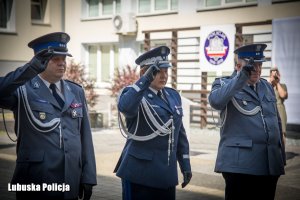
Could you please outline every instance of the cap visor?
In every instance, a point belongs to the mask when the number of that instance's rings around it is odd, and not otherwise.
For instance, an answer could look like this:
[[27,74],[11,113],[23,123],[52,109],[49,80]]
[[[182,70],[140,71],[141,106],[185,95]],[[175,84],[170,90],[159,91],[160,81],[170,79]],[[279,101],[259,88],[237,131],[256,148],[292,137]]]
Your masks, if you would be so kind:
[[254,60],[255,64],[257,62],[266,62],[266,60],[265,59],[261,59],[259,60]]
[[172,66],[168,63],[162,63],[164,64],[159,64],[159,68],[168,68]]
[[56,55],[63,55],[71,57],[73,56],[67,52],[65,52],[53,51],[53,54]]

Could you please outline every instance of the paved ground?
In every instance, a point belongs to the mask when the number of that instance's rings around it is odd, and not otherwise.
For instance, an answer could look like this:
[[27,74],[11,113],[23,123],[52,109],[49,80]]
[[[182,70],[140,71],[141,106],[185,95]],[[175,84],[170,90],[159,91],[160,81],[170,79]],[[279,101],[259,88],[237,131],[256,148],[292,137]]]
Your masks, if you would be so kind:
[[[193,177],[190,184],[184,189],[177,187],[177,200],[194,200],[198,199],[205,200],[219,200],[224,199],[224,181],[220,174],[214,173],[213,171],[219,137],[218,130],[212,129],[205,129],[191,128],[191,133],[189,137],[191,149],[191,158]],[[102,130],[94,130],[93,135],[97,164],[98,184],[94,189],[92,199],[117,200],[121,200],[121,188],[120,179],[113,174],[112,172],[119,156],[125,140],[121,135],[118,129],[104,129]],[[275,200],[300,200],[300,134],[299,137],[288,138],[286,147],[288,160],[287,159],[286,174],[279,179]],[[5,134],[1,132],[0,137],[0,200],[15,200],[14,193],[8,192],[8,183],[12,175],[15,164],[15,144],[9,140]]]

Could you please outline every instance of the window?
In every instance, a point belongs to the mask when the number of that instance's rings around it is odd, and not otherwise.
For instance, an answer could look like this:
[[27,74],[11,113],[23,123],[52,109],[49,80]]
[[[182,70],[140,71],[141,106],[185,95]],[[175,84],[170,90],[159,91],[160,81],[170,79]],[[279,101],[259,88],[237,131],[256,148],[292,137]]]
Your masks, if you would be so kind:
[[15,4],[13,0],[0,0],[0,31],[3,32],[11,32],[15,31]]
[[88,75],[89,73],[89,78],[95,80],[97,79],[97,47],[95,46],[89,46],[88,50],[89,58],[88,57],[89,61],[89,71]]
[[201,9],[219,8],[226,7],[233,7],[240,6],[253,5],[257,4],[257,0],[200,0],[200,3]]
[[118,13],[120,13],[121,9],[121,0],[83,0],[83,6],[84,10],[83,11],[83,15],[89,18],[92,17],[102,17],[109,16],[109,17]]
[[139,0],[138,3],[138,13],[141,14],[163,13],[168,12],[176,11],[178,8],[178,0]]
[[118,45],[108,44],[106,45],[92,45],[88,46],[88,70],[89,78],[93,79],[94,81],[95,79],[98,84],[97,85],[106,87],[111,81],[114,75],[114,71],[118,66]]
[[100,16],[99,15],[99,0],[89,0],[88,12],[90,17]]
[[45,14],[46,10],[47,0],[31,0],[31,20],[33,21],[44,22]]

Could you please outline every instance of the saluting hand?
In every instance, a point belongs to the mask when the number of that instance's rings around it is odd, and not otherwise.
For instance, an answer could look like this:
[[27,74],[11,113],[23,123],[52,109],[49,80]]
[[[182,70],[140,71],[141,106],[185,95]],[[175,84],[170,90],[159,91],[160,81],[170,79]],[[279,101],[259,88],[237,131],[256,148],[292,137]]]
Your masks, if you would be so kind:
[[53,52],[46,49],[43,50],[39,52],[31,59],[29,63],[32,68],[37,74],[43,72],[46,68],[50,59],[52,58],[53,54]]
[[160,70],[158,66],[156,65],[158,64],[154,64],[150,66],[147,70],[143,76],[144,76],[151,82],[153,81],[156,75]]

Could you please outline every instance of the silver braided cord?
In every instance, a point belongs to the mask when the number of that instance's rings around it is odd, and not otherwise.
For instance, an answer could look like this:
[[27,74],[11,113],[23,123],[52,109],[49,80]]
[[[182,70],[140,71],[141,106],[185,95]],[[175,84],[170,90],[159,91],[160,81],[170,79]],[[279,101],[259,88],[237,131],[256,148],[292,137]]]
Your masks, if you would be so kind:
[[[36,118],[33,113],[30,107],[27,97],[27,92],[25,86],[21,86],[19,89],[21,95],[20,95],[24,105],[26,115],[30,123],[34,129],[40,132],[47,133],[45,132],[49,132],[55,129],[60,123],[60,118],[55,118],[53,119],[49,122],[43,123]],[[37,125],[42,128],[45,128],[45,130],[39,128],[35,125]],[[20,111],[18,108],[18,116],[19,116],[20,115]],[[19,131],[19,126],[20,124],[18,122],[18,126],[17,130]],[[19,121],[19,117],[18,117],[18,121]],[[17,135],[19,134],[18,132]]]
[[254,109],[250,110],[246,110],[241,107],[237,102],[235,98],[234,97],[231,99],[233,104],[238,111],[245,115],[246,115],[250,116],[255,115],[259,112],[261,111],[261,107],[260,106],[256,106]]
[[[164,136],[169,135],[168,142],[168,164],[169,166],[171,152],[173,152],[174,146],[174,132],[175,130],[173,117],[170,118],[165,124],[163,121],[159,116],[155,110],[151,105],[146,99],[147,98],[143,97],[140,104],[141,110],[145,120],[149,127],[153,132],[151,134],[144,136],[138,136],[136,135],[139,122],[140,115],[138,109],[137,116],[137,121],[134,133],[130,133],[127,129],[123,120],[122,119],[121,113],[118,109],[118,122],[119,128],[121,133],[125,138],[130,139],[137,141],[148,141],[158,136]],[[119,95],[117,99],[117,103],[119,102],[120,96],[121,95]],[[120,94],[122,93],[122,91],[121,90]],[[153,116],[156,115],[156,117]]]

